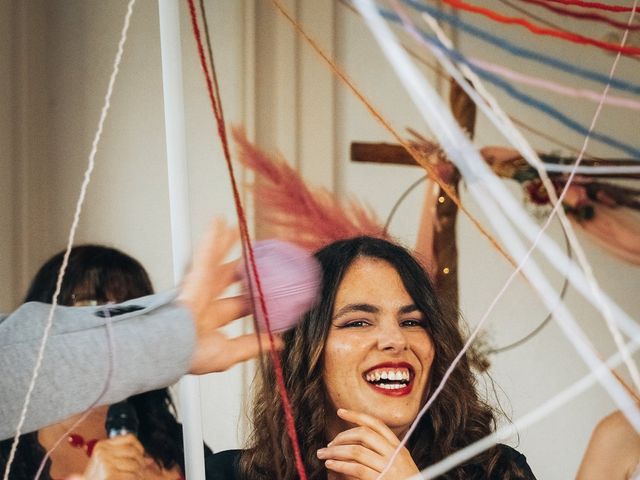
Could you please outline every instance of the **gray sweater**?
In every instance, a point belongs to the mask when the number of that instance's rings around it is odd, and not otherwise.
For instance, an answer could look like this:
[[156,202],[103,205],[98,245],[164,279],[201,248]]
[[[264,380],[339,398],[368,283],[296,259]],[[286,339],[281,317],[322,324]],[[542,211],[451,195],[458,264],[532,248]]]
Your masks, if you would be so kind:
[[[128,301],[122,304],[97,307],[56,307],[54,321],[47,344],[43,361],[30,402],[22,433],[34,431],[85,410],[99,398],[99,405],[112,404],[132,395],[170,385],[187,372],[195,345],[195,330],[191,316],[187,309],[174,302],[175,291]],[[14,435],[31,378],[49,311],[50,305],[34,302],[23,305],[10,316],[0,315],[0,440]],[[113,334],[114,350],[110,353],[105,316],[105,308],[109,310]],[[107,385],[111,365],[111,378]]]

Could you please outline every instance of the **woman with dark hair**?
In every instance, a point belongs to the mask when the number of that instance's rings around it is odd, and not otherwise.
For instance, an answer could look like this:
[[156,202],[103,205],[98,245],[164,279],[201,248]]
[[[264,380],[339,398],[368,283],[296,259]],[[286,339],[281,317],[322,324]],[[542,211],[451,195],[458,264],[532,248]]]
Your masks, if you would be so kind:
[[[308,479],[375,479],[382,471],[402,438],[462,347],[464,342],[456,317],[445,313],[423,268],[405,249],[385,240],[368,237],[361,237],[333,243],[316,253],[324,271],[320,300],[298,326],[283,335],[285,346],[281,356],[286,385],[295,416],[297,433]],[[495,427],[494,411],[479,398],[468,359],[463,358],[449,379],[447,385],[424,417],[385,477],[396,480],[410,477],[429,465],[490,433]],[[253,429],[247,450],[220,452],[208,464],[209,470],[217,472],[217,478],[245,480],[297,479],[297,473],[273,369],[266,368],[266,375],[257,387],[253,404]],[[523,456],[510,447],[499,445],[444,475],[445,479],[534,479],[533,475]]]
[[[107,440],[105,421],[108,406],[94,408],[52,453],[40,479],[61,479],[73,474],[85,473],[86,478],[121,478],[113,475],[128,473],[134,478],[167,479],[176,480],[183,477],[184,467],[181,426],[174,417],[174,408],[167,388],[132,396],[127,400],[136,412],[139,423],[137,438],[129,436]],[[118,303],[152,294],[153,288],[147,273],[140,263],[131,257],[115,249],[96,245],[85,245],[72,248],[58,300],[59,305],[82,306]],[[33,479],[47,451],[74,425],[80,415],[22,436],[12,465],[10,478],[17,480]],[[35,301],[51,303],[56,287],[57,278],[65,252],[60,252],[44,264],[34,278],[26,296],[25,302]],[[0,470],[4,472],[13,438],[0,442]],[[131,362],[131,368],[136,368],[136,359],[116,359]],[[96,375],[105,375],[105,384],[107,380],[106,372],[96,372]],[[97,399],[101,392],[96,392]]]

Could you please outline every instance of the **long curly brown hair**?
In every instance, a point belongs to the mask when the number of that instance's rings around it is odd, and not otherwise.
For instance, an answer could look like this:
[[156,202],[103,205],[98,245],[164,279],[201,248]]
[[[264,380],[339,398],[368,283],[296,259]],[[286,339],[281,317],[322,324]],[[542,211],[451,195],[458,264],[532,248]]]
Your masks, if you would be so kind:
[[[320,298],[316,306],[306,314],[298,326],[284,334],[285,346],[281,356],[287,391],[294,409],[296,427],[307,475],[310,480],[327,478],[326,468],[316,456],[316,451],[327,444],[326,430],[329,402],[323,379],[323,353],[330,326],[337,291],[346,272],[357,257],[367,257],[380,259],[390,263],[398,272],[408,293],[429,321],[425,327],[435,346],[435,356],[430,373],[430,385],[437,385],[455,357],[463,347],[463,338],[456,313],[447,314],[440,304],[433,287],[422,267],[406,249],[385,240],[369,237],[358,237],[333,243],[315,254],[324,269]],[[481,400],[476,390],[476,382],[467,359],[463,358],[449,379],[446,387],[421,421],[407,446],[415,463],[422,469],[461,448],[489,434],[496,427],[493,409]],[[242,480],[282,479],[292,480],[297,478],[291,444],[287,434],[281,400],[272,368],[265,368],[262,376],[256,382],[253,403],[253,427],[248,448],[241,453],[239,464]],[[522,478],[520,468],[497,447],[476,457],[442,477],[448,479]]]

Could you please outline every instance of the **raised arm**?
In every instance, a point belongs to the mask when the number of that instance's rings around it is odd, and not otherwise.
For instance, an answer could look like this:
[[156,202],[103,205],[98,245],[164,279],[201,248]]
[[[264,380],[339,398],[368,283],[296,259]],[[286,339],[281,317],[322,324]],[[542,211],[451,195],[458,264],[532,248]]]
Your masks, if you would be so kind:
[[[236,230],[217,220],[198,253],[176,299],[176,293],[154,295],[116,305],[97,307],[57,307],[51,332],[22,433],[33,431],[82,411],[96,402],[100,405],[114,403],[132,395],[172,384],[186,373],[199,374],[222,371],[237,363],[258,355],[260,351],[259,338],[252,334],[229,339],[219,328],[249,313],[249,302],[243,297],[220,298],[226,289],[238,280],[236,264],[224,262],[237,240]],[[50,307],[46,304],[30,303],[22,306],[8,317],[0,318],[0,440],[12,436],[16,428],[30,381]],[[107,316],[112,324],[113,350],[109,345]],[[262,348],[268,349],[267,337],[261,335]]]
[[[113,403],[134,394],[172,384],[189,369],[196,341],[194,323],[188,309],[172,300],[176,294],[161,294],[134,300],[120,305],[88,308],[56,307],[54,322],[30,403],[23,433],[29,432],[58,421],[85,409],[97,401],[101,404]],[[22,306],[11,315],[0,321],[0,439],[12,436],[17,425],[35,364],[50,305],[39,303],[29,303]],[[109,349],[105,312],[110,312],[112,328],[113,350]]]

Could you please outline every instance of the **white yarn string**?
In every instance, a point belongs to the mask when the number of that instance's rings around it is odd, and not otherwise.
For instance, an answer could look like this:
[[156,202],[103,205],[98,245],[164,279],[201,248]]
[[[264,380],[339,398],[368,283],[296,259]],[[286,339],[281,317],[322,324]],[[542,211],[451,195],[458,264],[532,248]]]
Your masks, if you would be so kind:
[[31,380],[27,392],[15,434],[4,474],[3,480],[8,480],[10,471],[15,455],[26,417],[29,405],[43,359],[46,345],[53,323],[53,319],[70,253],[79,221],[83,203],[95,164],[95,158],[106,118],[109,110],[114,85],[118,74],[131,17],[136,0],[129,0],[123,26],[114,63],[97,129],[89,156],[88,162],[76,207],[74,216],[68,239],[67,246],[59,272],[50,310],[47,319]]
[[[470,144],[429,84],[425,81],[403,51],[371,2],[364,0],[358,0],[356,5],[410,95],[425,119],[436,134],[448,155],[457,165],[467,180],[469,188],[505,240],[509,249],[519,257],[524,254],[524,249],[518,237],[501,213],[499,205],[517,215],[516,222],[532,223],[526,215],[480,158],[479,154]],[[601,362],[593,353],[586,337],[563,304],[557,309],[557,315],[560,325],[590,368],[595,369]],[[622,409],[628,410],[633,424],[640,428],[640,416],[633,410],[633,401],[612,376],[609,371],[600,378],[607,390]],[[532,262],[524,268],[525,273],[544,301],[548,304],[554,292],[533,261]],[[495,195],[498,201],[497,205],[491,198]],[[535,227],[531,225],[526,225],[530,229]]]

